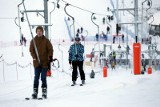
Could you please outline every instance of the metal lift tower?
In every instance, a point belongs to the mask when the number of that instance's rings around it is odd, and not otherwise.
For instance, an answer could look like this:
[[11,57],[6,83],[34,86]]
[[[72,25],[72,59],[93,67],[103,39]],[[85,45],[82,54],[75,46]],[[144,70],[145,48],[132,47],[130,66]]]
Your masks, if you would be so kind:
[[[44,24],[40,24],[32,25],[33,24],[29,25],[33,27],[36,26],[43,26],[45,31],[45,35],[49,40],[49,30],[48,26],[53,26],[51,24],[47,24],[49,23],[48,20],[48,0],[43,0],[44,2],[44,10],[27,10],[23,12],[34,12],[41,15],[44,19]],[[43,14],[44,15],[41,14],[42,12]]]

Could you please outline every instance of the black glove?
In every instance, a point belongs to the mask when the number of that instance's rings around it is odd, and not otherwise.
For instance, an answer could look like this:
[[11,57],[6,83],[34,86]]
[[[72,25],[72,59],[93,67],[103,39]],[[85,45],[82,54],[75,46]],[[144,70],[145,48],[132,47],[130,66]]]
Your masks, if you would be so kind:
[[48,60],[50,64],[53,60],[53,57],[51,56],[49,56]]
[[69,62],[70,66],[72,62],[71,61],[70,59]]
[[77,59],[78,55],[78,54],[76,54],[75,56]]

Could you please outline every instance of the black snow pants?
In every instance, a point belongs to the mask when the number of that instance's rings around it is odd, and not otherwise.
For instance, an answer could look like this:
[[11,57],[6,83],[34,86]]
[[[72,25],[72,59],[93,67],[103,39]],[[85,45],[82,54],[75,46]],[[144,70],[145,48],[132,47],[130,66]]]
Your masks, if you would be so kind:
[[72,61],[73,70],[72,75],[72,81],[76,81],[77,79],[77,77],[78,73],[77,68],[79,68],[79,72],[80,74],[81,80],[85,80],[85,76],[83,68],[83,61]]

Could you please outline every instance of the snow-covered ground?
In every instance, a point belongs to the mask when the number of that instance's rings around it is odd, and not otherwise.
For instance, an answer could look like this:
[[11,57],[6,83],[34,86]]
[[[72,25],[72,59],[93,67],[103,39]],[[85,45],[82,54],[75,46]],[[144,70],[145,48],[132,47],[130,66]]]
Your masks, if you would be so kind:
[[[129,45],[131,49],[129,58],[131,61],[131,68],[126,67],[122,66],[117,66],[116,71],[108,69],[108,78],[103,78],[102,68],[97,64],[94,69],[96,73],[97,72],[94,79],[90,79],[89,75],[91,71],[91,67],[84,64],[86,76],[86,85],[82,87],[78,85],[74,87],[71,87],[71,73],[72,71],[68,63],[68,52],[70,43],[68,34],[64,19],[66,16],[63,9],[65,5],[61,0],[60,3],[61,8],[54,11],[52,15],[52,22],[53,24],[51,37],[54,49],[54,58],[58,58],[60,62],[60,68],[58,69],[52,68],[52,77],[47,77],[48,85],[48,99],[40,101],[36,100],[26,101],[24,97],[30,97],[32,93],[32,89],[34,74],[34,70],[32,64],[32,59],[30,55],[28,46],[30,37],[30,33],[26,21],[22,24],[22,31],[28,40],[27,47],[23,47],[23,51],[24,57],[22,57],[22,46],[9,46],[15,43],[8,43],[7,46],[2,46],[3,41],[8,41],[19,40],[19,36],[18,27],[14,23],[14,17],[17,16],[17,9],[16,5],[21,1],[12,0],[14,1],[5,0],[0,2],[0,13],[6,13],[2,15],[2,20],[0,20],[1,25],[0,46],[0,107],[44,107],[76,107],[118,107],[159,107],[160,103],[160,71],[156,71],[153,69],[153,74],[135,75],[133,73],[132,63],[132,59],[133,45],[134,40],[129,34]],[[66,10],[75,17],[76,22],[75,25],[76,29],[83,26],[85,30],[88,30],[88,35],[94,36],[97,32],[96,26],[90,21],[91,13],[85,12],[71,6]],[[79,0],[65,0],[72,4],[98,13],[111,15],[111,12],[107,12],[107,7],[113,8],[109,0],[90,0],[85,1]],[[26,0],[26,5],[27,9],[42,9],[43,4],[37,0]],[[90,54],[91,50],[95,47],[95,51],[98,51],[98,45],[95,46],[96,42],[88,42],[87,40],[85,48],[85,54]],[[104,16],[95,15],[96,19],[95,22],[100,25],[100,34],[103,30],[105,32],[107,25],[102,25],[102,19]],[[128,12],[124,12],[124,15],[121,11],[120,15],[122,22],[127,21],[133,21],[133,16],[128,14]],[[38,23],[43,21],[41,17],[37,17],[36,14],[29,14],[31,23]],[[125,0],[124,7],[129,8],[133,7],[133,0]],[[159,13],[155,13],[155,19],[154,24],[159,24]],[[115,34],[115,26],[116,20],[115,20],[109,24],[113,25],[112,26],[112,33]],[[119,41],[116,41],[116,44],[112,45],[114,50],[118,50]],[[101,42],[101,50],[103,50],[103,44],[111,45],[111,41],[105,42]],[[158,0],[153,0],[153,7],[158,7],[159,5]],[[146,45],[142,45],[142,51],[148,50],[148,47]],[[159,43],[160,38],[156,37],[152,39],[154,44],[155,40]],[[49,10],[53,10],[53,4],[49,2]],[[134,31],[134,26],[128,25],[129,30]],[[125,50],[126,44],[120,43],[123,48],[120,50]],[[124,0],[119,0],[120,6],[118,7],[123,8],[122,1]],[[111,50],[107,46],[107,56]],[[139,0],[139,6],[141,9],[141,4],[142,0]],[[41,89],[39,86],[39,96],[41,96]],[[81,82],[79,77],[77,83],[80,84]],[[3,19],[3,17],[8,17],[12,19]],[[158,44],[157,50],[160,50],[160,45]],[[64,39],[66,43],[62,43],[62,39]],[[114,5],[117,0],[113,0]],[[23,11],[23,6],[19,8]],[[35,36],[35,27],[33,30]],[[86,57],[86,62],[89,61]],[[144,56],[148,58],[147,54]],[[62,51],[63,53],[63,60],[62,57]],[[52,0],[55,2],[58,0]],[[61,45],[58,45],[60,41]],[[64,72],[61,72],[63,68]],[[33,8],[31,5],[34,4]],[[122,31],[125,35],[127,34]],[[57,64],[55,61],[55,65]]]
[[[100,73],[96,73],[95,79],[90,79],[89,74],[91,71],[90,67],[86,67],[85,71],[86,75],[86,85],[82,87],[78,85],[74,87],[70,87],[71,81],[71,75],[70,77],[71,71],[68,62],[68,54],[69,45],[61,45],[59,49],[62,49],[64,53],[64,57],[63,61],[64,65],[64,73],[61,68],[52,71],[52,77],[47,77],[48,83],[48,99],[40,101],[36,100],[26,101],[24,97],[30,97],[32,93],[33,77],[33,67],[29,66],[25,68],[22,68],[18,66],[16,71],[16,65],[8,65],[4,62],[4,71],[3,68],[3,62],[0,62],[0,101],[1,107],[18,107],[22,106],[27,107],[50,107],[54,106],[59,107],[76,107],[74,106],[81,107],[107,107],[105,106],[114,107],[146,107],[159,107],[160,101],[159,103],[160,94],[159,89],[160,91],[160,71],[153,71],[153,74],[150,75],[146,73],[145,75],[132,75],[132,69],[118,67],[115,72],[108,68],[108,78],[103,78],[102,68],[95,69]],[[25,65],[32,62],[29,52],[28,46],[24,48],[24,57],[21,57],[21,48],[19,45],[18,47],[2,48],[0,53],[3,54],[2,60],[3,58],[6,62],[10,64],[16,62],[21,65]],[[54,57],[60,59],[60,65],[62,65],[60,54],[62,53],[58,49],[58,45],[54,45]],[[90,42],[91,45],[87,45],[85,49],[86,53],[90,53],[93,46]],[[41,88],[39,88],[39,96],[41,96]],[[80,84],[81,82],[79,77],[77,83]],[[5,82],[3,76],[3,70],[5,75]],[[18,81],[17,78],[17,73],[18,71]],[[116,45],[113,47],[117,47]]]
[[[35,100],[27,101],[23,98],[30,96],[32,92],[32,82],[31,80],[25,81],[16,81],[1,83],[0,86],[0,99],[1,107],[22,107],[20,106],[27,107],[45,107],[43,106],[50,107],[54,106],[59,107],[76,107],[74,106],[81,107],[98,107],[96,106],[103,107],[107,107],[105,106],[114,107],[118,107],[116,106],[123,107],[159,107],[160,101],[159,103],[160,94],[159,89],[160,91],[160,77],[159,79],[160,72],[155,72],[151,75],[147,75],[135,76],[130,73],[130,72],[123,69],[119,69],[119,70],[112,72],[112,77],[110,74],[110,76],[106,78],[102,78],[102,74],[97,74],[95,79],[91,80],[87,75],[86,85],[82,87],[78,86],[78,85],[74,87],[70,87],[70,76],[68,76],[64,74],[59,72],[59,77],[53,78],[48,78],[48,86],[49,84],[48,93],[48,99],[46,100],[41,101]],[[40,96],[41,94],[41,90],[39,95]]]

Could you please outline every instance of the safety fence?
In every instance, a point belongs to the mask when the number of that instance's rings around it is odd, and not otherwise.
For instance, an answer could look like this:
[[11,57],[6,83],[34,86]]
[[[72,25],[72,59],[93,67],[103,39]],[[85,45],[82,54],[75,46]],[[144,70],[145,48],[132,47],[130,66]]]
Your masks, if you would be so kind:
[[18,42],[17,41],[13,41],[9,42],[0,41],[0,48],[12,47],[13,46],[18,46]]
[[8,67],[14,66],[16,68],[11,70],[14,71],[16,71],[16,80],[19,80],[19,73],[18,68],[23,68],[21,69],[27,68],[31,69],[28,71],[30,71],[30,76],[32,80],[32,70],[30,70],[33,68],[33,64],[31,63],[25,64],[27,65],[22,65],[17,62],[9,63],[7,62],[3,59],[1,59],[0,62],[1,65],[2,63],[2,73],[3,81],[6,81],[6,77],[5,73],[6,75],[5,68],[5,67],[9,66]]
[[[16,61],[12,63],[10,63],[6,62],[3,58],[2,60],[2,57],[0,57],[0,72],[2,79],[0,79],[0,81],[1,81],[5,82],[9,80],[5,79],[10,77],[7,76],[11,74],[8,74],[12,72],[10,71],[14,71],[14,73],[10,76],[12,76],[11,78],[15,78],[15,77],[17,78],[12,81],[21,80],[20,77],[23,78],[22,75],[21,75],[20,74],[19,68],[20,69],[23,71],[25,68],[27,71],[27,75],[30,76],[31,81],[33,78],[33,74],[34,76],[33,72],[34,68],[32,63],[29,63],[25,65],[22,65]],[[55,71],[53,72],[57,71],[57,73],[63,73],[69,76],[71,76],[71,73],[68,72],[63,70],[59,70],[61,69],[59,63],[58,59],[57,58],[57,63],[56,65],[54,61],[54,64],[52,61],[51,66],[51,70],[52,72]],[[10,68],[8,72],[7,70],[7,66],[8,67]],[[54,76],[52,75],[50,76],[48,77],[50,77]],[[24,74],[23,74],[24,77],[26,75]],[[28,74],[29,73],[31,74]]]
[[[9,63],[5,61],[6,60],[0,58],[0,66],[3,66],[1,67],[0,68],[1,70],[2,68],[2,72],[0,72],[2,75],[1,77],[3,78],[0,80],[1,81],[5,82],[9,80],[5,79],[8,78],[8,73],[10,73],[10,71],[7,71],[6,68],[9,67],[10,67],[10,70],[15,71],[14,74],[16,75],[12,75],[12,78],[16,77],[17,78],[11,81],[16,81],[21,80],[20,77],[21,76],[23,75],[20,75],[20,71],[17,69],[26,69],[27,67],[27,75],[29,75],[31,80],[33,79],[33,68],[34,70],[33,65],[32,63],[25,64],[27,65],[22,65],[20,64],[16,61],[12,63]],[[61,68],[56,66],[55,64],[54,66],[54,62],[51,67],[51,71],[54,72],[52,71],[59,73],[64,74],[70,77],[72,76],[72,74],[71,76],[72,72],[68,72],[66,71],[68,70],[61,70]],[[100,73],[103,71],[95,71],[95,73]],[[70,67],[70,69],[67,71],[71,71],[72,71],[72,67]],[[86,75],[90,75],[90,73],[85,73]],[[51,78],[54,74],[50,76]],[[23,76],[25,75],[24,73]],[[31,74],[28,74],[29,73]],[[79,75],[78,76],[79,78]]]

